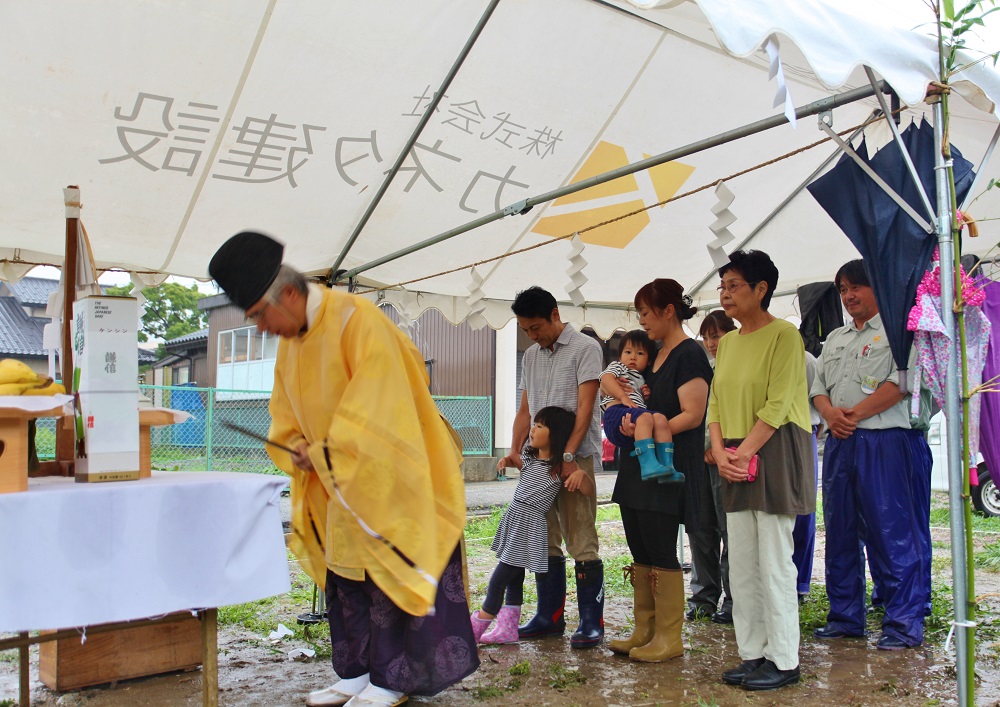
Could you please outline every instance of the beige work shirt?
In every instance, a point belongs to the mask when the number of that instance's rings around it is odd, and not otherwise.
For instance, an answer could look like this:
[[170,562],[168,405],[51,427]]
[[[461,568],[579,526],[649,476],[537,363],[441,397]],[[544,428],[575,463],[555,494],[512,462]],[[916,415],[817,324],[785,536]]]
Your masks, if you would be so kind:
[[[835,407],[850,408],[860,403],[882,384],[887,382],[898,384],[898,369],[893,359],[888,340],[880,315],[876,314],[858,329],[852,321],[830,333],[825,343],[810,391],[810,400],[820,395],[827,395]],[[862,429],[910,428],[909,400],[908,396],[892,407],[859,422],[858,427]],[[913,369],[915,362],[915,350],[911,350],[909,368]]]

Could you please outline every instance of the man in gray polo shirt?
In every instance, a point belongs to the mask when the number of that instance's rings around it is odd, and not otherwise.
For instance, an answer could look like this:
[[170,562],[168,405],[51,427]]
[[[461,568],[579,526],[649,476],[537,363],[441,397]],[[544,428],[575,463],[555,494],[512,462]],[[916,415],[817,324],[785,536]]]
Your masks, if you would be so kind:
[[[600,458],[600,409],[598,403],[599,378],[603,368],[603,356],[600,344],[561,321],[555,298],[540,287],[531,287],[517,295],[512,307],[520,328],[535,342],[524,354],[522,366],[521,397],[513,428],[511,452],[507,460],[509,467],[519,456],[535,414],[545,406],[559,406],[576,414],[576,424],[563,457],[563,473],[571,473],[578,467],[594,477],[595,460]],[[521,639],[563,634],[565,630],[564,610],[566,589],[565,560],[561,547],[564,538],[568,554],[574,558],[580,623],[570,640],[573,648],[586,648],[598,645],[603,637],[603,565],[600,559],[596,523],[596,499],[563,488],[548,515],[549,571],[537,574],[538,606],[536,615],[518,631]]]
[[857,550],[862,539],[885,613],[877,649],[899,650],[922,644],[925,613],[930,601],[930,570],[931,548],[929,525],[931,453],[922,432],[911,428],[908,402],[897,385],[898,375],[872,289],[862,259],[845,264],[834,278],[852,322],[829,333],[809,395],[831,432],[826,439],[822,477],[824,517],[826,528],[826,587],[830,602],[827,625],[813,631],[818,638],[833,639],[865,635],[866,622],[864,557]]

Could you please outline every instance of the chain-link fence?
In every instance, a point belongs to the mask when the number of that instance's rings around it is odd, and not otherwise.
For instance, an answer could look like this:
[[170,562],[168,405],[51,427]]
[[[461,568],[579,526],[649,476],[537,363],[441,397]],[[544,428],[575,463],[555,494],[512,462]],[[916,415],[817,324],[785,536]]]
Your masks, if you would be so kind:
[[[244,391],[182,386],[140,386],[140,393],[149,399],[153,406],[185,411],[193,416],[184,423],[151,428],[151,465],[154,470],[215,470],[278,473],[260,441],[228,428],[224,423],[232,423],[265,437],[271,424],[268,409],[270,391]],[[462,440],[466,456],[493,454],[492,398],[488,397],[435,396],[435,401],[442,414],[455,428]],[[55,448],[55,418],[41,418],[36,422],[36,444],[40,459],[53,458]]]

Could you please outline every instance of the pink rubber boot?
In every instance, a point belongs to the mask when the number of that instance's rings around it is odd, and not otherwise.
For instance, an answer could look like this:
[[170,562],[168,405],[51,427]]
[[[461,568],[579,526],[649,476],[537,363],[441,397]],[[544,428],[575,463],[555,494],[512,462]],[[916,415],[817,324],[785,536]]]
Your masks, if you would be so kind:
[[471,624],[474,638],[477,643],[481,642],[481,638],[493,620],[491,619],[482,619],[478,617],[478,610],[474,610],[471,615]]
[[513,643],[518,641],[518,627],[521,610],[521,606],[509,606],[505,605],[500,610],[496,618],[496,626],[480,637],[479,642],[483,644],[494,644]]

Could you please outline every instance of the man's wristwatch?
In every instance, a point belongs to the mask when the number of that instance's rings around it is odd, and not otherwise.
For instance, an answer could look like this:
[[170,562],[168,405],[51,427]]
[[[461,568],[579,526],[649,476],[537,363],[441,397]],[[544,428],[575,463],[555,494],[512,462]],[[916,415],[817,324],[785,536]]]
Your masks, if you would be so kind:
[[562,456],[563,462],[569,463],[574,461],[575,457],[573,453],[568,452],[564,452]]

